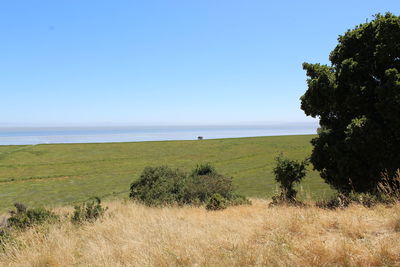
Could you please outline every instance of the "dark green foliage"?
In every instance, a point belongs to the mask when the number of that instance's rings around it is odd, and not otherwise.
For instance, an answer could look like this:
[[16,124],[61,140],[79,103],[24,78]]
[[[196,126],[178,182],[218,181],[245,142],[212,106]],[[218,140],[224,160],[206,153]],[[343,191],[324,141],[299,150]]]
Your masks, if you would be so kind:
[[210,175],[215,174],[216,172],[215,168],[210,164],[208,163],[204,163],[206,164],[199,164],[194,168],[192,172],[192,176]]
[[215,194],[214,194],[207,200],[206,209],[209,210],[219,210],[226,209],[227,205],[227,200],[219,194],[217,193]]
[[85,202],[80,205],[75,206],[73,215],[71,219],[73,223],[93,222],[103,216],[107,208],[102,207],[100,198],[97,197],[92,201]]
[[[24,204],[20,203],[14,203],[14,205],[16,209],[16,213],[26,213],[27,209],[27,208]],[[13,213],[14,213],[14,211],[10,212]]]
[[232,177],[227,177],[216,172],[215,168],[209,164],[202,164],[196,166],[192,173],[188,178],[185,187],[185,193],[184,202],[188,203],[192,203],[198,201],[201,203],[205,203],[213,194],[218,194],[227,199],[229,199],[232,197],[233,189]]
[[48,223],[56,221],[59,217],[51,211],[47,210],[43,208],[27,209],[25,205],[19,203],[15,203],[16,211],[10,211],[11,216],[8,218],[7,223],[9,227],[12,227],[22,229],[35,225],[39,225],[44,223]]
[[360,25],[338,37],[338,44],[330,55],[331,66],[306,63],[302,64],[308,75],[308,89],[301,99],[301,107],[308,116],[319,118],[321,127],[318,132],[318,137],[312,140],[313,149],[311,161],[315,169],[319,171],[326,182],[342,192],[374,192],[381,179],[381,174],[386,171],[390,178],[394,177],[397,169],[400,165],[400,23],[400,18],[390,13],[383,15],[377,14],[372,21]]
[[201,205],[206,203],[211,196],[218,194],[225,199],[232,205],[247,204],[250,202],[245,198],[233,193],[233,185],[231,177],[227,177],[216,172],[215,168],[209,164],[196,165],[198,166],[188,175],[178,170],[174,170],[166,166],[156,167],[146,167],[138,180],[131,184],[130,198],[137,200],[147,205],[153,206],[171,204],[184,204]]
[[299,162],[294,160],[290,160],[280,156],[276,158],[276,165],[273,170],[275,176],[275,180],[279,183],[281,191],[281,195],[278,197],[274,197],[276,201],[280,200],[285,201],[295,201],[297,192],[294,188],[295,184],[300,182],[306,175],[306,168],[307,162],[305,161]]
[[182,203],[183,199],[185,183],[187,178],[184,173],[176,169],[172,169],[166,166],[161,166],[159,167],[146,167],[137,181],[133,182],[130,187],[130,198],[134,199],[151,206],[178,203]]

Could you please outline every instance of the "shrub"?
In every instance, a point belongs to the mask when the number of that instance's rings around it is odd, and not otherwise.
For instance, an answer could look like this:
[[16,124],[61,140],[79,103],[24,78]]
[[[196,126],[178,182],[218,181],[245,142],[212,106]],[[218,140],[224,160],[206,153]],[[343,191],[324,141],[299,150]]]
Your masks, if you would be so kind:
[[371,207],[377,204],[394,204],[400,200],[400,169],[398,169],[395,176],[389,176],[387,172],[384,172],[381,176],[380,182],[377,184],[376,189],[371,192],[367,193],[359,193],[354,191],[346,192],[348,191],[339,192],[329,200],[320,201],[316,203],[316,206],[322,208],[334,209],[339,208],[344,208],[352,204],[360,204],[366,207]]
[[94,201],[85,202],[80,205],[75,206],[73,215],[71,219],[73,223],[82,223],[86,221],[89,222],[93,222],[104,215],[104,214],[107,209],[102,207],[100,198],[96,197],[95,196]]
[[390,196],[383,194],[360,193],[352,191],[354,192],[344,193],[339,192],[330,199],[322,201],[316,202],[317,207],[329,209],[344,208],[348,207],[351,204],[357,204],[362,205],[369,208],[374,206],[380,203],[383,204],[393,204],[396,200]]
[[192,172],[186,183],[185,189],[184,202],[187,203],[192,203],[196,202],[205,203],[213,194],[218,194],[227,199],[230,199],[233,195],[233,185],[231,177],[227,177],[216,172],[215,168],[208,164],[204,164],[202,165],[198,165]]
[[227,200],[219,194],[217,193],[215,194],[214,194],[207,200],[206,209],[209,210],[219,210],[226,209],[227,205]]
[[216,174],[217,173],[215,169],[211,164],[207,163],[203,164],[198,164],[193,170],[191,175],[193,176],[206,175]]
[[175,170],[165,166],[161,166],[159,167],[146,167],[137,181],[133,182],[130,187],[130,198],[137,200],[147,205],[153,206],[160,205],[177,203],[181,203],[183,199],[184,189],[187,176],[177,169]]
[[9,227],[19,228],[22,229],[33,226],[56,221],[59,217],[51,211],[47,210],[43,208],[27,209],[26,206],[20,203],[16,203],[14,204],[16,211],[10,211],[11,216],[8,218],[7,223]]
[[147,205],[153,206],[169,204],[181,204],[201,205],[206,203],[213,194],[218,194],[226,200],[229,205],[249,204],[250,202],[244,197],[233,193],[233,185],[232,178],[217,173],[214,167],[209,164],[200,164],[195,167],[192,172],[188,175],[182,172],[177,169],[175,170],[165,166],[157,167],[146,167],[138,180],[132,183],[130,189],[130,198],[137,200]]
[[350,205],[351,201],[350,200],[347,196],[342,193],[337,193],[337,194],[332,197],[332,198],[328,200],[324,200],[316,202],[316,206],[320,208],[329,209],[344,208]]
[[273,199],[274,202],[281,202],[279,201],[288,202],[296,202],[296,197],[297,192],[294,188],[294,185],[299,182],[305,177],[306,173],[306,168],[307,162],[305,161],[300,162],[293,160],[286,159],[279,155],[276,159],[276,165],[273,170],[275,176],[275,180],[280,184],[281,193],[279,196],[275,196]]

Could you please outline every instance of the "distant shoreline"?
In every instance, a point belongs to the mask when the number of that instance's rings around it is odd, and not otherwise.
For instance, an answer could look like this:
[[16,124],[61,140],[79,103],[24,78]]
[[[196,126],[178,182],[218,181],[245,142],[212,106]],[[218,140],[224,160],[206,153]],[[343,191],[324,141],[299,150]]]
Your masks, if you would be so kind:
[[50,128],[46,127],[24,128],[0,128],[0,145],[23,145],[46,144],[83,143],[99,143],[132,142],[157,141],[197,140],[199,136],[206,140],[211,139],[239,138],[244,137],[271,136],[299,135],[312,134],[316,134],[317,126],[314,124],[307,123],[283,124],[244,126],[143,126],[117,127],[54,127]]
[[237,139],[252,139],[256,138],[275,137],[304,136],[310,136],[317,135],[316,133],[314,134],[296,134],[278,135],[256,136],[236,137],[214,138],[204,138],[203,140],[191,139],[168,140],[158,140],[136,141],[125,141],[103,142],[91,142],[71,143],[73,142],[67,143],[48,143],[26,144],[20,144],[16,145],[12,144],[8,145],[0,144],[0,148],[2,146],[26,146],[47,145],[65,145],[72,144],[70,145],[89,144],[106,144],[127,143],[145,143],[166,142],[177,142],[184,141],[182,142],[191,141],[197,141],[199,142],[211,140],[216,140]]

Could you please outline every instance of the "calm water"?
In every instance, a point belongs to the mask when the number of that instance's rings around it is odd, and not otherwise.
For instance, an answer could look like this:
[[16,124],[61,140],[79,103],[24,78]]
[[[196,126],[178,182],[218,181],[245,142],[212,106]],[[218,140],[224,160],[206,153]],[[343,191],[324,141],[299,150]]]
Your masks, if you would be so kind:
[[284,135],[309,134],[316,134],[317,123],[299,123],[297,124],[282,124],[255,126],[156,126],[152,127],[148,126],[120,127],[74,127],[34,128],[0,128],[0,145],[46,144],[53,143],[88,143],[111,142],[151,141],[172,140],[195,140],[198,136],[202,136],[206,139],[244,137]]

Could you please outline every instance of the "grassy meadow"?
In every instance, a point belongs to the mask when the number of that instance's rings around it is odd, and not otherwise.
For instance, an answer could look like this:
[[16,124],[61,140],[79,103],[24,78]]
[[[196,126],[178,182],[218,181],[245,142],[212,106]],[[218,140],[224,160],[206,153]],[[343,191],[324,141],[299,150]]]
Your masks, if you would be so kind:
[[[11,208],[14,202],[22,202],[29,206],[57,206],[84,201],[90,197],[97,196],[108,199],[127,197],[130,183],[138,177],[145,166],[167,165],[188,171],[199,163],[211,162],[220,173],[233,177],[237,192],[252,197],[269,197],[276,191],[277,187],[271,171],[275,163],[274,159],[280,153],[292,159],[302,159],[309,156],[312,148],[310,142],[313,135],[298,136],[283,136],[184,141],[77,144],[58,144],[11,146],[0,146],[0,212],[4,212]],[[317,172],[312,171],[309,166],[310,171],[299,188],[301,197],[316,199],[324,198],[331,194],[332,190],[322,181]]]

